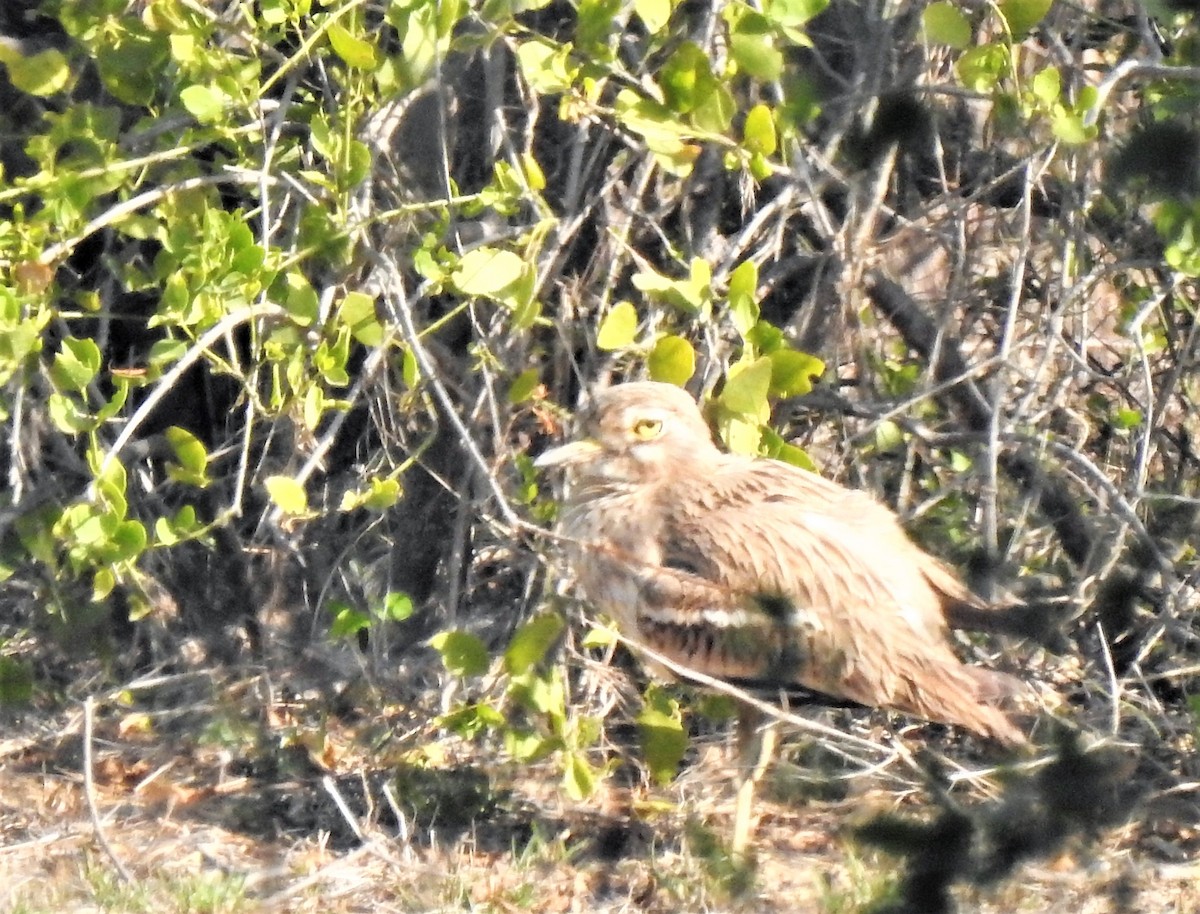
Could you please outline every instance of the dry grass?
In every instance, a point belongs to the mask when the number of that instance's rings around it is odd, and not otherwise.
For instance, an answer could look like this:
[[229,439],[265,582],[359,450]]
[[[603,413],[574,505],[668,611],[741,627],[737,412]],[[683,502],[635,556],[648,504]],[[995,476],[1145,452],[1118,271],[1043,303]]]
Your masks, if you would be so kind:
[[[367,687],[298,674],[294,663],[250,671],[208,670],[144,679],[101,694],[93,724],[93,799],[101,834],[91,821],[84,768],[84,714],[74,696],[37,695],[35,707],[9,717],[0,749],[0,909],[31,914],[65,910],[105,912],[362,911],[625,912],[800,910],[826,912],[862,912],[894,896],[902,874],[897,861],[854,841],[852,828],[878,812],[927,813],[928,796],[915,785],[900,788],[895,771],[813,781],[814,746],[793,739],[764,792],[753,865],[740,865],[723,850],[733,806],[721,731],[700,740],[680,778],[667,788],[649,788],[628,763],[586,803],[573,803],[562,794],[552,760],[519,769],[493,749],[446,736],[431,726],[435,708],[388,700],[407,691],[401,677]],[[1020,867],[1015,878],[984,889],[955,889],[963,911],[1191,911],[1200,907],[1194,797],[1179,779],[1171,790],[1146,793],[1139,815],[1093,840],[1074,839],[1057,856]],[[969,804],[996,787],[989,783],[955,793]]]

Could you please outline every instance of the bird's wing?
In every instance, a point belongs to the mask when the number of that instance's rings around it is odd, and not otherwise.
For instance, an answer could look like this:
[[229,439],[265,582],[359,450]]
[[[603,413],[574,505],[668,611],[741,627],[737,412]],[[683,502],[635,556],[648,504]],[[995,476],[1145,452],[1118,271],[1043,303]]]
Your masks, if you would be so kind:
[[695,565],[701,575],[737,591],[752,588],[788,594],[818,612],[835,615],[849,606],[876,615],[902,614],[912,628],[930,636],[943,634],[946,627],[941,605],[945,597],[966,598],[970,593],[947,569],[911,541],[892,512],[866,494],[837,485],[816,475],[776,461],[733,459],[703,480],[703,485],[689,485],[687,479],[658,491],[661,514],[667,519],[660,536],[664,562],[686,569]]
[[949,648],[939,593],[927,578],[929,557],[910,542],[890,511],[868,497],[777,462],[732,460],[728,468],[707,476],[703,486],[683,480],[658,493],[664,523],[659,534],[663,562],[672,573],[670,587],[661,586],[656,600],[693,620],[678,631],[721,632],[720,644],[735,643],[749,658],[753,642],[764,646],[757,674],[779,685],[794,684],[859,703],[901,710],[934,720],[964,725],[982,734],[1016,743],[1020,737],[1000,712],[978,703],[994,691],[994,676],[962,665]]

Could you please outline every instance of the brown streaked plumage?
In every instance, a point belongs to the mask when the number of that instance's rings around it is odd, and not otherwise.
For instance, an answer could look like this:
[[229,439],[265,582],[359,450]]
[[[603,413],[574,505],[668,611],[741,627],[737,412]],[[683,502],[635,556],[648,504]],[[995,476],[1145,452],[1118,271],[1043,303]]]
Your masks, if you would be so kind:
[[623,632],[683,666],[715,677],[774,688],[803,687],[829,696],[958,726],[1010,746],[1025,742],[1024,736],[992,702],[1025,689],[1014,677],[961,663],[948,644],[948,619],[986,619],[987,609],[947,568],[908,539],[894,513],[868,496],[782,462],[727,454],[717,448],[694,400],[681,389],[656,382],[621,383],[598,393],[580,420],[582,438],[541,455],[538,466],[565,465],[571,482],[560,524],[585,599],[613,617]]

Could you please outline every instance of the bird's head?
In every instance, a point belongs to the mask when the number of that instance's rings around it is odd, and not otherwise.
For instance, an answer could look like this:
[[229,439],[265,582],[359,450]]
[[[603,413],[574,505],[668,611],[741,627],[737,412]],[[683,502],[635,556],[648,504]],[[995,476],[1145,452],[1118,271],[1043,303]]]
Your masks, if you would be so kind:
[[672,385],[654,382],[634,382],[613,386],[597,393],[579,418],[578,439],[543,453],[535,462],[537,467],[565,466],[574,479],[584,484],[634,484],[661,481],[720,456],[696,402],[684,391]]

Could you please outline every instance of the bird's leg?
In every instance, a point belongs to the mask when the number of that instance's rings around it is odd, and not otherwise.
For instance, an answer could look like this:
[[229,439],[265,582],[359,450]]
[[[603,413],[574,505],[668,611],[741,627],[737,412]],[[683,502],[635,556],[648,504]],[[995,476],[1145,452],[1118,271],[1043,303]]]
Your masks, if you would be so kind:
[[740,856],[744,854],[750,836],[752,805],[755,790],[773,755],[776,743],[776,721],[772,720],[762,726],[762,714],[752,706],[740,704],[737,725],[738,762],[737,767],[737,789],[732,850],[734,854]]

